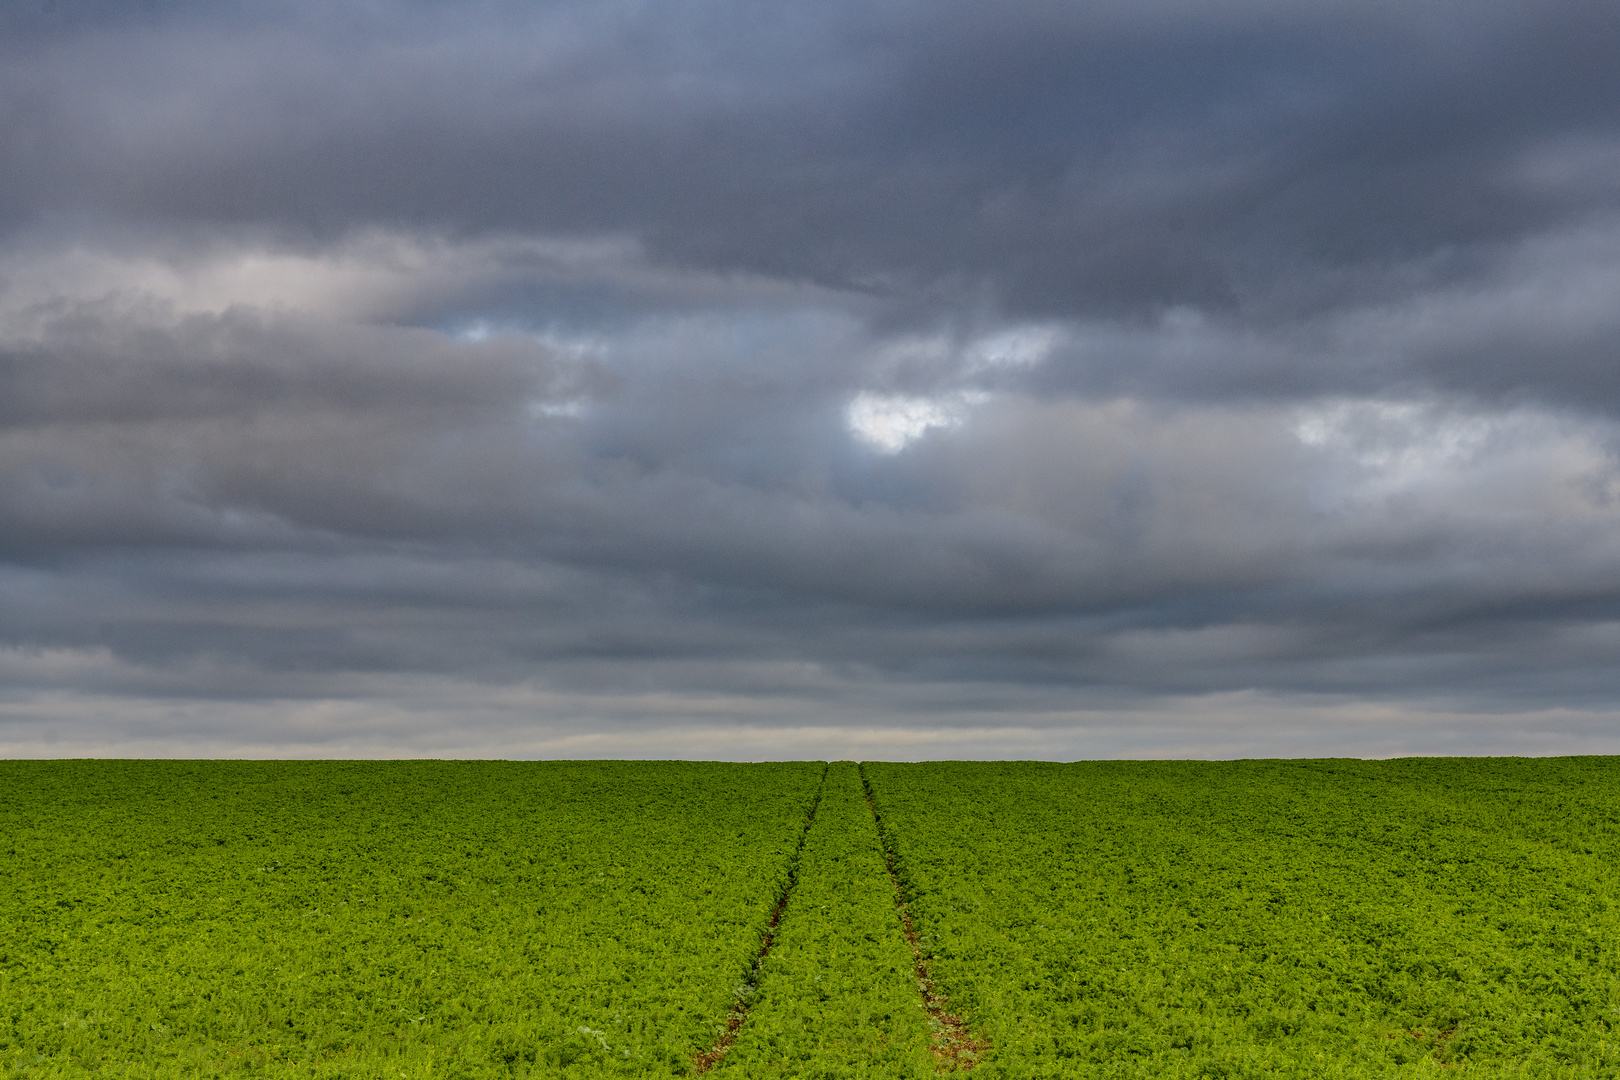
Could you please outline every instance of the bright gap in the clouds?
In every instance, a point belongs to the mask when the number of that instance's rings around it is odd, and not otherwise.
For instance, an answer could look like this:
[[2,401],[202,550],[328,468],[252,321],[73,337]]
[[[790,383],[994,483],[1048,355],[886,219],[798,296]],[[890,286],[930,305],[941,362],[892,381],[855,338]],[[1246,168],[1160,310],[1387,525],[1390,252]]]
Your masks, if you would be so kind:
[[968,391],[945,397],[921,397],[863,392],[851,401],[846,411],[846,419],[850,430],[861,442],[885,454],[896,454],[931,430],[956,428],[964,422],[971,407],[988,399],[983,392]]

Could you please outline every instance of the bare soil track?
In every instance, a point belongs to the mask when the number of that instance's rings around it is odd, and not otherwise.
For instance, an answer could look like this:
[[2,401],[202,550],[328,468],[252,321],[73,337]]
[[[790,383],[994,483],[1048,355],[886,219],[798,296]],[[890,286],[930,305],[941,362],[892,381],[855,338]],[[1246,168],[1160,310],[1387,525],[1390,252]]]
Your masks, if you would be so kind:
[[751,1008],[752,992],[757,990],[763,964],[771,949],[777,928],[797,881],[800,859],[826,783],[827,769],[824,768],[823,776],[807,816],[791,861],[786,884],[774,907],[761,940],[761,944],[743,984],[751,992],[740,996],[731,1008],[725,1029],[712,1047],[693,1056],[692,1062],[696,1075],[703,1075],[723,1058],[737,1038]]
[[928,961],[910,915],[908,901],[895,867],[895,852],[888,833],[873,803],[870,786],[862,766],[860,775],[868,807],[872,810],[876,822],[886,864],[895,892],[897,911],[903,934],[912,952],[916,979],[930,1023],[932,1042],[931,1049],[938,1063],[940,1073],[971,1070],[988,1047],[988,1042],[973,1033],[964,1020],[949,1011],[947,998],[936,986],[930,973]]

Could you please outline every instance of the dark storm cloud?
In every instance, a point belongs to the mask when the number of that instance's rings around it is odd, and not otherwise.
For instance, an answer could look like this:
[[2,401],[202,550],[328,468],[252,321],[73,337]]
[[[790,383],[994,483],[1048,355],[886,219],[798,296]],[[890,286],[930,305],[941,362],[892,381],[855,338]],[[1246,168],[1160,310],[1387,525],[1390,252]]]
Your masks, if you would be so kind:
[[260,226],[308,243],[372,225],[471,234],[626,234],[666,265],[815,281],[885,299],[895,320],[929,322],[975,307],[1023,317],[1152,319],[1180,305],[1280,339],[1274,361],[1129,356],[1123,375],[1088,366],[1052,377],[1083,392],[1190,395],[1366,393],[1391,384],[1591,402],[1592,371],[1610,360],[1611,321],[1546,342],[1542,326],[1508,327],[1482,356],[1469,343],[1356,357],[1323,345],[1336,313],[1410,299],[1415,290],[1484,289],[1543,237],[1613,223],[1620,91],[1607,46],[1620,29],[1612,4],[1479,5],[1446,11],[1421,5],[967,5],[826,7],[792,13],[713,2],[651,8],[605,5],[242,6],[232,10],[165,5],[24,9],[6,72],[0,212],[15,229],[41,221],[126,219],[165,228]]
[[1620,11],[1601,3],[879,4],[186,4],[14,4],[0,14],[0,683],[0,744],[32,747],[58,724],[87,746],[303,747],[310,752],[722,752],[728,730],[757,756],[849,747],[863,724],[888,733],[859,746],[1053,754],[1257,746],[1304,715],[1352,734],[1302,738],[1299,748],[1458,747],[1411,724],[1482,725],[1503,748],[1532,745],[1479,717],[1511,706],[1542,745],[1602,745],[1619,598],[1620,80],[1611,56]]
[[481,231],[634,232],[664,259],[893,291],[985,288],[1010,309],[1039,316],[1140,311],[1186,302],[1273,317],[1342,299],[1347,286],[1376,291],[1388,263],[1508,242],[1613,203],[1615,192],[1535,190],[1512,182],[1511,170],[1556,137],[1615,138],[1620,92],[1609,53],[1620,16],[1605,3],[1476,5],[1446,13],[1420,5],[1028,5],[832,6],[801,13],[713,3],[643,7],[600,5],[245,6],[236,18],[182,6],[111,15],[88,8],[82,35],[67,34],[64,15],[8,65],[8,214],[103,212],[171,221],[249,222],[330,233],[373,221]]

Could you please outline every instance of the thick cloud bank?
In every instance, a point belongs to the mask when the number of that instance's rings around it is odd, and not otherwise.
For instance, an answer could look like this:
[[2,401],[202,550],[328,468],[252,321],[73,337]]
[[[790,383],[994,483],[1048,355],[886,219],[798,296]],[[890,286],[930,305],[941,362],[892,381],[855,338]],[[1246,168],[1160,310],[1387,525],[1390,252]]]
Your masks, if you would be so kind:
[[1620,9],[1609,3],[1147,2],[1086,4],[432,3],[62,3],[10,6],[0,25],[0,754],[900,757],[1620,752],[1620,67]]

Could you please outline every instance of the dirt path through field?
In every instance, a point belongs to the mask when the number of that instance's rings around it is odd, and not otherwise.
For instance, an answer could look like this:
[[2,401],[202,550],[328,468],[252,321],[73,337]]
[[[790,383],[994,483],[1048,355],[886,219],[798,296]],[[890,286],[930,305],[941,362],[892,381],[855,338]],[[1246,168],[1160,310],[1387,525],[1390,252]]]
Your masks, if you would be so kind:
[[726,1029],[711,1048],[694,1056],[692,1061],[696,1075],[702,1075],[722,1059],[735,1041],[751,1008],[752,992],[757,990],[763,964],[770,952],[781,917],[797,882],[800,859],[825,787],[828,768],[824,766],[823,776],[813,799],[790,864],[787,882],[772,911],[758,951],[743,984],[749,991],[735,1002],[728,1017]]
[[918,988],[931,1023],[932,1049],[942,1073],[972,1069],[988,1046],[982,1038],[975,1036],[962,1019],[949,1011],[947,998],[936,986],[930,974],[929,965],[910,914],[907,897],[895,869],[895,854],[891,839],[873,802],[870,784],[861,765],[860,776],[868,807],[872,810],[882,845],[885,862],[894,888],[897,911],[903,934],[912,952]]

